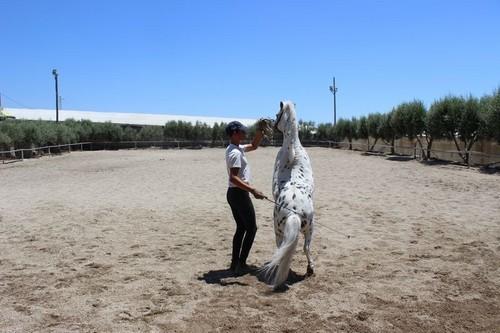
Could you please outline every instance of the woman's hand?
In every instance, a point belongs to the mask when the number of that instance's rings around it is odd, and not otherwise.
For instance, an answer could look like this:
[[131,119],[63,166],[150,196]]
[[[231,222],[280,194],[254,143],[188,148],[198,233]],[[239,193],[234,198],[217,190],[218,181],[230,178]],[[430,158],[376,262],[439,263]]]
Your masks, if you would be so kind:
[[273,135],[274,121],[271,119],[261,118],[257,121],[256,125],[257,131],[260,131],[263,135],[265,137],[268,139],[271,139]]
[[266,197],[263,193],[255,189],[252,189],[251,192],[256,199],[265,199]]

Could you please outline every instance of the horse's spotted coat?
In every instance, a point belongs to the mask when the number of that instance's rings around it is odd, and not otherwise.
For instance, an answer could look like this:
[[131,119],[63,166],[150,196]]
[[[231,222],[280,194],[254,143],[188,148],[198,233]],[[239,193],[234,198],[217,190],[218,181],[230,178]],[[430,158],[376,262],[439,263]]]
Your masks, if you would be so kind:
[[276,126],[283,134],[284,139],[283,144],[278,153],[275,163],[273,177],[273,193],[274,199],[277,204],[274,210],[274,226],[277,246],[279,247],[281,243],[283,235],[284,227],[288,217],[292,214],[296,214],[299,218],[301,222],[300,228],[305,237],[304,248],[308,262],[308,273],[312,273],[314,265],[310,252],[310,248],[313,232],[313,217],[314,213],[313,204],[313,196],[314,188],[313,175],[309,157],[299,140],[295,109],[293,102],[282,102],[278,113]]

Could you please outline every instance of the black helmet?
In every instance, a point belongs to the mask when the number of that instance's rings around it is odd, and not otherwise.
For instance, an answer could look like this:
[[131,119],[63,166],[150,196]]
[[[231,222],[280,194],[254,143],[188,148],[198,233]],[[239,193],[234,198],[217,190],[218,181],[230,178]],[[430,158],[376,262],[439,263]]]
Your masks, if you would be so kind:
[[243,132],[248,133],[248,128],[238,121],[233,121],[226,125],[225,132],[227,136],[231,136],[234,132],[239,131]]

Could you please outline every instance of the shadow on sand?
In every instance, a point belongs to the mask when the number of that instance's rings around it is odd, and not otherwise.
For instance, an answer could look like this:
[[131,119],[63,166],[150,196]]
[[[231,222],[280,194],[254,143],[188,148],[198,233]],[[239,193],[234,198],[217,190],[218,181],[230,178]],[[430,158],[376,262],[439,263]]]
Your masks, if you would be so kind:
[[491,163],[487,165],[479,166],[474,165],[474,166],[469,167],[465,164],[461,162],[450,161],[446,161],[437,159],[431,159],[433,160],[421,161],[420,163],[427,166],[454,166],[464,168],[470,168],[475,169],[482,173],[487,174],[500,174],[500,162],[495,163]]
[[383,157],[386,155],[382,152],[374,151],[362,151],[361,154],[363,156],[372,156]]
[[414,156],[409,155],[405,155],[387,154],[383,152],[371,151],[369,152],[365,152],[361,153],[361,155],[366,156],[370,156],[383,157],[387,160],[391,161],[404,162],[415,160]]
[[[500,174],[500,165],[496,165],[492,166],[493,165],[489,165],[481,167],[480,166],[479,170],[481,173],[490,174]],[[494,163],[496,164],[500,164],[500,163]]]
[[[290,269],[287,279],[283,285],[279,286],[278,286],[268,292],[273,293],[280,293],[285,292],[290,288],[288,287],[292,285],[300,282],[304,280],[307,276],[307,274],[298,274],[294,271]],[[270,282],[268,277],[261,273],[255,276],[257,277],[259,281],[269,284]]]
[[441,160],[437,159],[429,159],[431,160],[426,160],[420,161],[421,164],[427,166],[463,166],[467,167],[465,165],[457,162]]
[[[198,277],[198,280],[204,281],[208,284],[218,284],[222,286],[237,285],[244,286],[248,286],[248,284],[234,279],[248,274],[256,277],[259,281],[269,285],[269,279],[262,273],[260,268],[256,266],[251,265],[246,271],[236,273],[228,269],[214,270],[209,271]],[[272,290],[274,292],[284,292],[288,290],[290,285],[303,281],[307,276],[307,274],[302,275],[290,270],[288,277],[285,284]]]
[[412,156],[402,155],[388,155],[390,156],[386,157],[386,160],[392,161],[403,162],[407,162],[415,160],[416,159]]
[[221,270],[212,270],[208,272],[203,274],[202,276],[198,277],[198,280],[204,281],[208,284],[218,284],[222,286],[234,285],[247,286],[247,284],[242,282],[233,280],[227,282],[226,279],[242,276],[242,274],[238,274],[228,269],[223,269]]

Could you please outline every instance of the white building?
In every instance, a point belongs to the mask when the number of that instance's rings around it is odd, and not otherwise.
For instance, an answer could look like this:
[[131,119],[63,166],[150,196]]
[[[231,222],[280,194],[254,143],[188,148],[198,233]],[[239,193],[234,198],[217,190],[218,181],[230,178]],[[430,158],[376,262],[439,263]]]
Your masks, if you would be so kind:
[[[238,120],[245,125],[249,126],[255,123],[257,119],[243,118],[231,118],[217,117],[195,116],[160,114],[132,113],[98,112],[90,111],[63,110],[59,110],[59,120],[63,121],[67,119],[82,120],[82,119],[89,120],[93,122],[108,122],[119,124],[144,125],[158,125],[162,126],[169,121],[186,121],[194,124],[198,121],[211,126],[216,122],[218,123],[223,122],[227,123],[234,120]],[[15,108],[4,108],[4,111],[18,119],[35,120],[41,120],[56,121],[55,109],[37,109]]]

